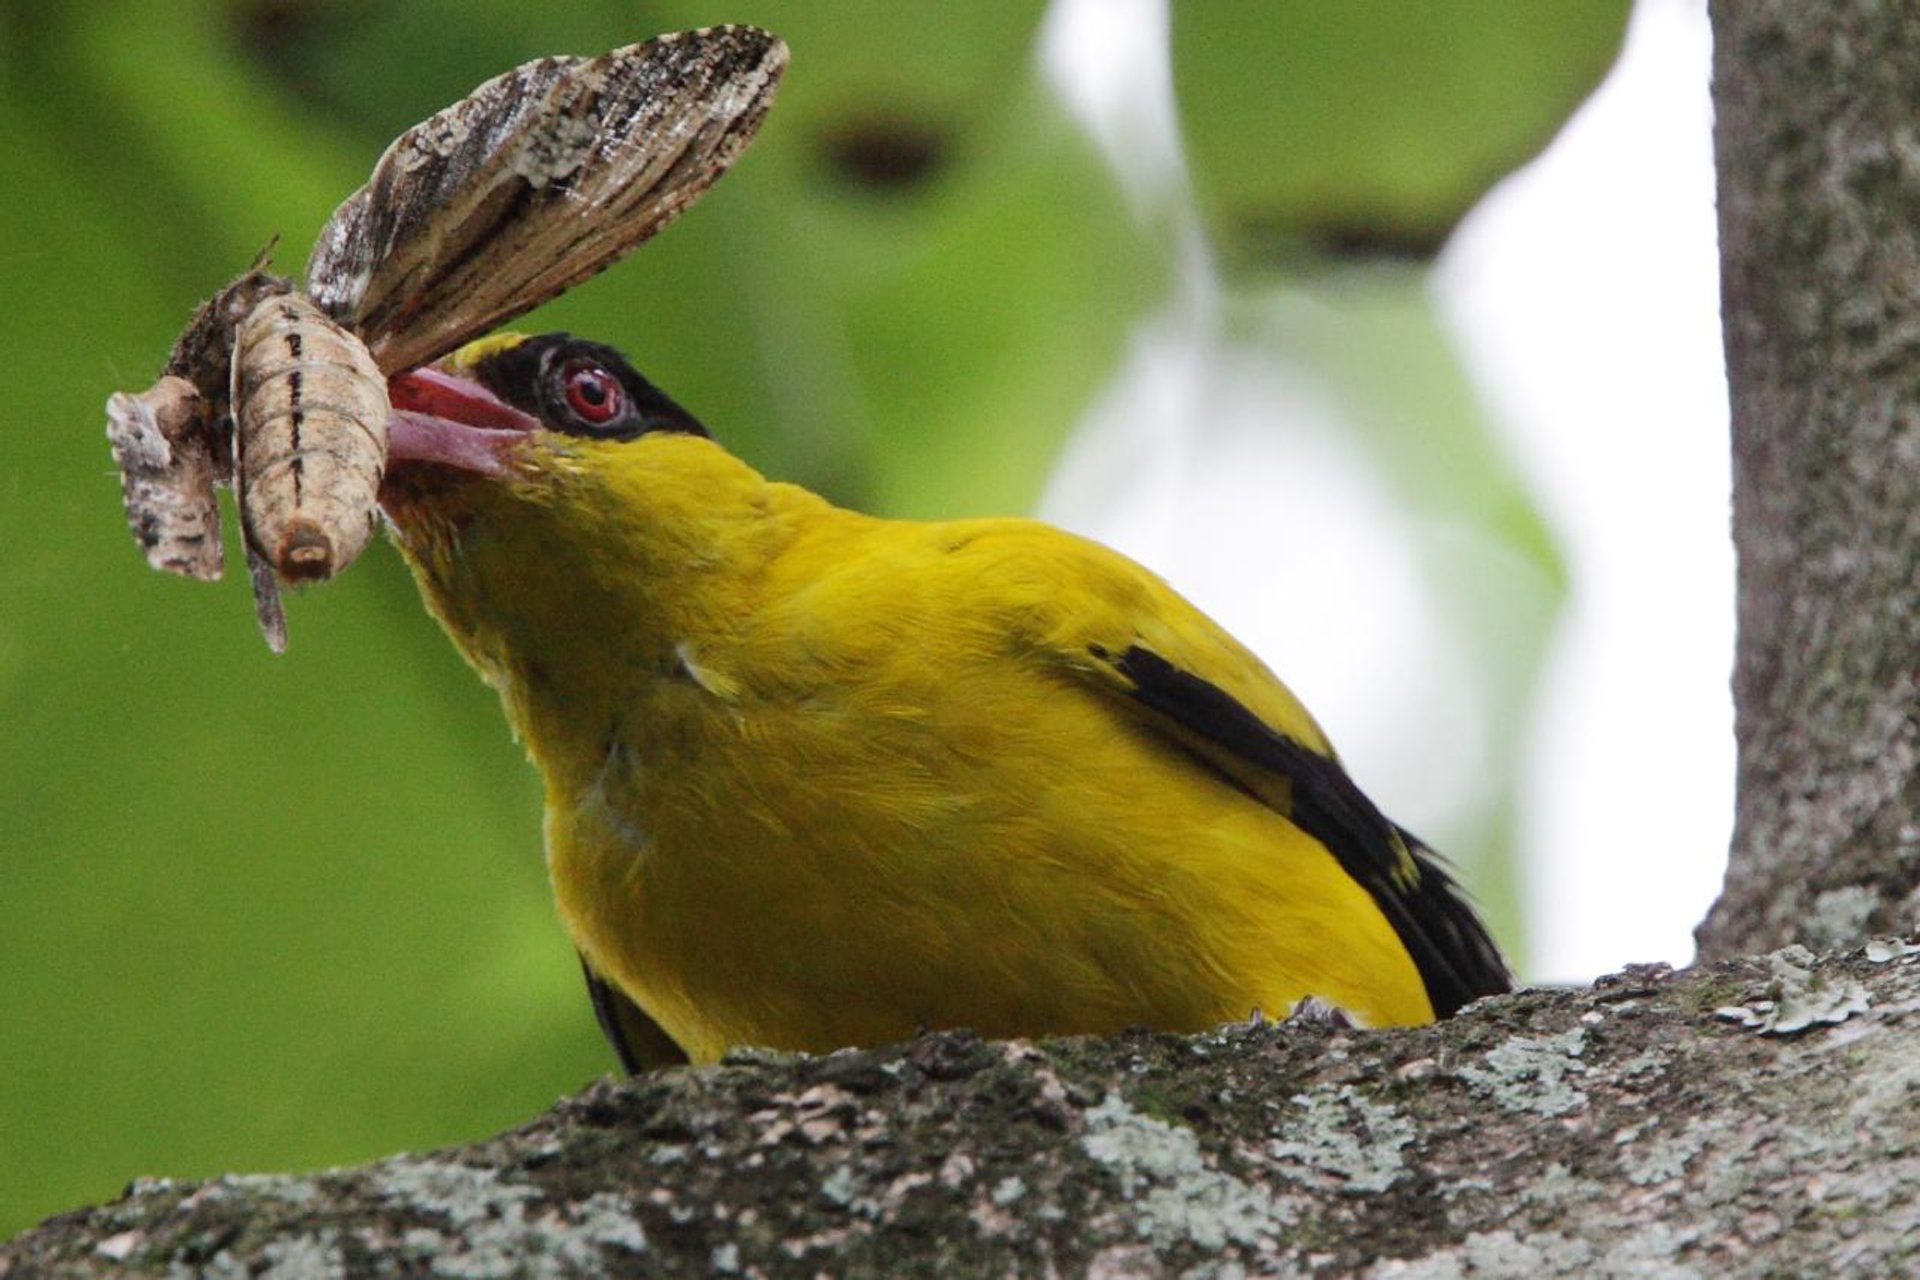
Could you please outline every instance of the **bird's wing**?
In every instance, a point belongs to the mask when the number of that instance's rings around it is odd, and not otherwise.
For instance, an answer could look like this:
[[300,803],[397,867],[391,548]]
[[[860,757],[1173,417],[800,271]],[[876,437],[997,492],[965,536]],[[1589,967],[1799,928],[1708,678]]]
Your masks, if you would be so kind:
[[1285,686],[1216,624],[1143,569],[1112,553],[1086,543],[1083,555],[1070,557],[1062,587],[1039,612],[1037,641],[1073,675],[1125,704],[1150,731],[1163,734],[1224,781],[1280,813],[1327,848],[1347,874],[1367,890],[1400,937],[1420,973],[1437,1016],[1446,1016],[1477,997],[1511,990],[1511,978],[1495,945],[1431,849],[1382,814],[1345,772],[1319,728]]
[[581,965],[596,1019],[626,1071],[631,1075],[666,1066],[686,1064],[689,1060],[686,1054],[651,1017],[594,970],[583,955]]

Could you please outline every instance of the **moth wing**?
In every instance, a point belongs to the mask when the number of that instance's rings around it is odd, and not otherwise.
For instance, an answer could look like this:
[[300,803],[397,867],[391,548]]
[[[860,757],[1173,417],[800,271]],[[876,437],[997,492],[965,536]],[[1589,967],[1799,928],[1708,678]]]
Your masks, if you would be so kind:
[[788,58],[785,43],[757,27],[721,26],[667,36],[591,58],[549,57],[522,64],[404,133],[388,147],[369,180],[334,212],[317,240],[307,266],[307,290],[330,316],[360,334],[383,372],[393,374],[425,364],[597,274],[663,228],[720,176],[758,129]]

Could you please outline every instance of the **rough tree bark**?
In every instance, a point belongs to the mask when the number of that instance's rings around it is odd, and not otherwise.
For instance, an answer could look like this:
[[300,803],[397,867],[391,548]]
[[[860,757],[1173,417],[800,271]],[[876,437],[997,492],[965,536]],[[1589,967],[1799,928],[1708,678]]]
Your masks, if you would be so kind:
[[[1366,1034],[1306,1025],[1230,1029],[1217,1035],[993,1045],[946,1033],[897,1049],[807,1059],[764,1056],[593,1087],[522,1129],[473,1146],[316,1175],[137,1183],[119,1202],[62,1216],[0,1247],[0,1278],[115,1271],[212,1275],[957,1273],[1511,1275],[1914,1273],[1920,1252],[1920,948],[1885,940],[1820,961],[1798,947],[1676,974],[1635,970],[1581,993],[1528,993],[1480,1004],[1441,1027]],[[1728,358],[1736,442],[1735,534],[1741,550],[1738,828],[1725,897],[1699,932],[1703,955],[1728,957],[1798,938],[1829,944],[1912,925],[1920,831],[1915,659],[1920,429],[1911,400],[1920,379],[1920,24],[1902,4],[1729,0],[1713,8]]]
[[900,1048],[811,1058],[744,1055],[729,1065],[598,1084],[523,1128],[469,1147],[313,1175],[137,1182],[119,1202],[60,1216],[0,1249],[0,1279],[121,1272],[225,1276],[946,1275],[1209,1276],[1347,1274],[1424,1277],[1911,1273],[1920,1257],[1920,1135],[1910,1101],[1920,1085],[1920,948],[1893,941],[1817,965],[1803,950],[1691,971],[1635,970],[1583,992],[1535,992],[1484,1002],[1441,1026],[1391,1032],[1334,1031],[1323,1024],[1241,1027],[1206,1036],[992,1044],[945,1032]]
[[1703,957],[1739,955],[1796,940],[1818,947],[1855,942],[1868,932],[1915,928],[1920,861],[1920,395],[1920,25],[1911,6],[1849,1],[1811,6],[1796,0],[1717,0],[1712,9],[1724,323],[1734,431],[1734,526],[1739,555],[1739,640],[1735,680],[1739,766],[1735,843],[1722,896],[1696,935]]

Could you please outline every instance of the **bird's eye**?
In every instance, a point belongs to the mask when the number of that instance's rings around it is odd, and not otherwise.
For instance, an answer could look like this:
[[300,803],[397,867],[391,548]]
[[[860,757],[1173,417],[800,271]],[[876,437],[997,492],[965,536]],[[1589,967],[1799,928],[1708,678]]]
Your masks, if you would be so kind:
[[587,360],[575,360],[563,367],[561,380],[566,407],[588,426],[602,426],[620,417],[626,406],[626,394],[619,380],[600,365]]

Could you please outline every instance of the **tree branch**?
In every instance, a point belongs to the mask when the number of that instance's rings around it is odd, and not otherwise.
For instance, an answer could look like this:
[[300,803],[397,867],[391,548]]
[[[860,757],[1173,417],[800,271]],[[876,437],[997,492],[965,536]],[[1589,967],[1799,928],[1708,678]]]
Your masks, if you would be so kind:
[[315,1274],[1101,1274],[1393,1272],[1395,1260],[1423,1260],[1422,1275],[1763,1272],[1790,1258],[1796,1268],[1896,1273],[1920,1262],[1920,1018],[1920,947],[1884,943],[1819,962],[1802,949],[1686,972],[1636,968],[1583,992],[1531,992],[1481,1003],[1442,1025],[1365,1033],[1298,1023],[1234,1028],[1192,1039],[1138,1032],[1111,1039],[989,1045],[964,1034],[930,1034],[902,1047],[817,1058],[741,1054],[717,1069],[674,1069],[625,1083],[602,1081],[527,1126],[475,1145],[317,1174],[137,1182],[119,1202],[58,1216],[0,1249],[0,1277],[186,1269],[219,1275],[302,1267]]

